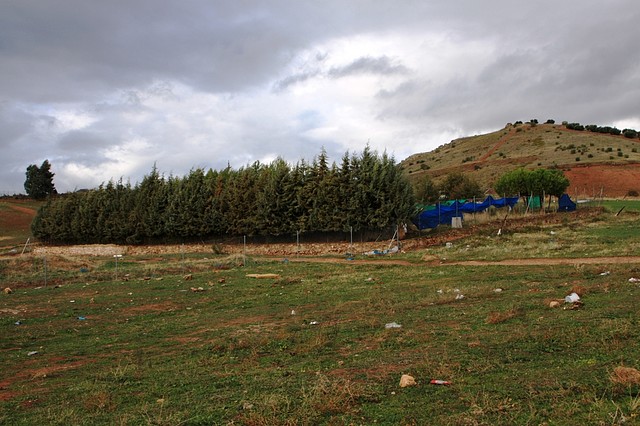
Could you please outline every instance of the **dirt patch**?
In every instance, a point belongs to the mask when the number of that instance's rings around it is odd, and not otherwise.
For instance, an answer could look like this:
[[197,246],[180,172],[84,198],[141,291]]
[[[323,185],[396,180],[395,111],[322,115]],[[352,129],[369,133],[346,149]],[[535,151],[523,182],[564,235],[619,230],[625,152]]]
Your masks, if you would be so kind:
[[127,246],[120,246],[113,244],[94,244],[90,245],[55,246],[35,246],[32,253],[37,256],[52,255],[83,256],[104,256],[123,255],[127,253]]
[[91,362],[90,360],[83,360],[68,362],[63,358],[53,358],[49,360],[50,365],[43,367],[30,369],[28,368],[20,370],[11,376],[0,381],[0,401],[7,401],[12,399],[21,395],[21,392],[13,391],[10,389],[13,384],[19,381],[42,379],[56,375],[68,370],[79,368]]
[[590,198],[599,197],[601,194],[606,197],[625,197],[629,191],[636,191],[640,193],[640,163],[633,163],[631,164],[588,164],[571,167],[563,170],[565,175],[570,180],[570,185],[567,191],[574,198],[576,194],[581,198]]
[[28,216],[32,218],[36,216],[36,210],[29,208],[21,206],[18,206],[14,204],[10,204],[9,207]]
[[163,304],[149,304],[124,308],[120,310],[120,313],[124,315],[135,314],[142,314],[158,312],[169,312],[178,309],[178,306],[171,303],[165,303]]

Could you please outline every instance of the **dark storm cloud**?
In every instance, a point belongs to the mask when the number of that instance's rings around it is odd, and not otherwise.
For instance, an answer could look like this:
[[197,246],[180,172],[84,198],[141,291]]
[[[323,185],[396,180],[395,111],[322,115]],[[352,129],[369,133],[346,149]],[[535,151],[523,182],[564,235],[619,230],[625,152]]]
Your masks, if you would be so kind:
[[[49,158],[58,177],[70,186],[89,186],[93,181],[74,184],[74,179],[88,178],[92,170],[131,174],[133,180],[147,172],[154,161],[177,175],[199,165],[221,166],[282,155],[293,161],[315,155],[323,144],[333,156],[340,156],[346,146],[357,151],[367,142],[360,130],[367,129],[380,144],[426,151],[439,144],[438,135],[463,135],[497,128],[512,120],[538,118],[609,124],[620,119],[640,122],[640,25],[640,6],[635,0],[527,1],[500,0],[474,1],[416,0],[398,1],[229,1],[195,0],[156,2],[148,0],[4,1],[0,5],[0,165],[1,192],[21,190],[25,166]],[[348,86],[361,89],[351,95]]]

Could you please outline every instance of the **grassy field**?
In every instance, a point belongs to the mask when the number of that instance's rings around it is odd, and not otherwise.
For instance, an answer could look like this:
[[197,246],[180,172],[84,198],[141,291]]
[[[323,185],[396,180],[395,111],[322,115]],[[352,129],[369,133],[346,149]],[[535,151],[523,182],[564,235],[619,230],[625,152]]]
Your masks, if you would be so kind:
[[[640,264],[481,266],[426,265],[419,256],[481,258],[481,251],[493,250],[492,258],[512,258],[518,249],[524,258],[537,246],[536,257],[552,257],[563,251],[583,256],[632,253],[627,247],[639,245],[638,216],[632,212],[616,217],[608,211],[591,223],[579,226],[568,217],[566,225],[538,226],[502,237],[475,235],[447,247],[395,256],[414,265],[303,263],[251,258],[244,267],[238,258],[200,254],[190,255],[124,256],[116,266],[112,257],[51,257],[17,256],[0,259],[0,283],[13,288],[13,294],[0,294],[0,424],[298,425],[545,424],[638,424],[640,420],[640,379],[611,379],[618,367],[640,368],[639,285],[628,280],[640,276]],[[563,298],[574,289],[582,294],[582,305],[565,304]],[[399,382],[402,373],[413,376],[418,385],[401,389]],[[278,274],[277,278],[251,278],[247,274]],[[449,386],[430,385],[431,378],[449,381]],[[562,300],[561,307],[549,308],[552,300]],[[385,328],[394,321],[400,328]]]

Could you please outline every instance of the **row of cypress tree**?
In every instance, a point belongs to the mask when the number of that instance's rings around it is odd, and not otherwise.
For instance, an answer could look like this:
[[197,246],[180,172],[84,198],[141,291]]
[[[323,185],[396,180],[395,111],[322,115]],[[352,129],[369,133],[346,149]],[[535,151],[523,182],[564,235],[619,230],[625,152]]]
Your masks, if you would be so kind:
[[136,185],[112,180],[96,189],[53,197],[40,209],[32,225],[33,235],[40,240],[59,243],[133,243],[244,235],[286,235],[298,232],[321,232],[381,230],[409,218],[413,212],[414,198],[411,186],[392,157],[372,151],[367,147],[359,154],[345,153],[340,164],[330,163],[324,150],[309,163],[302,160],[293,166],[279,158],[269,164],[256,163],[236,170],[229,167],[221,171],[196,168],[184,177],[170,176],[166,178],[155,168]]

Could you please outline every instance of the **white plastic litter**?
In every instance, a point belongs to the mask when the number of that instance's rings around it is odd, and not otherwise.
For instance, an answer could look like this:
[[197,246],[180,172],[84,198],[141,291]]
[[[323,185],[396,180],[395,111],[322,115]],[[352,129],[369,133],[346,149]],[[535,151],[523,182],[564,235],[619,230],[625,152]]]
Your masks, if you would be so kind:
[[573,292],[565,297],[565,302],[568,303],[572,303],[576,302],[580,300],[580,296],[577,293]]
[[402,325],[395,322],[393,322],[385,324],[385,328],[387,329],[396,328],[401,328],[402,326]]

